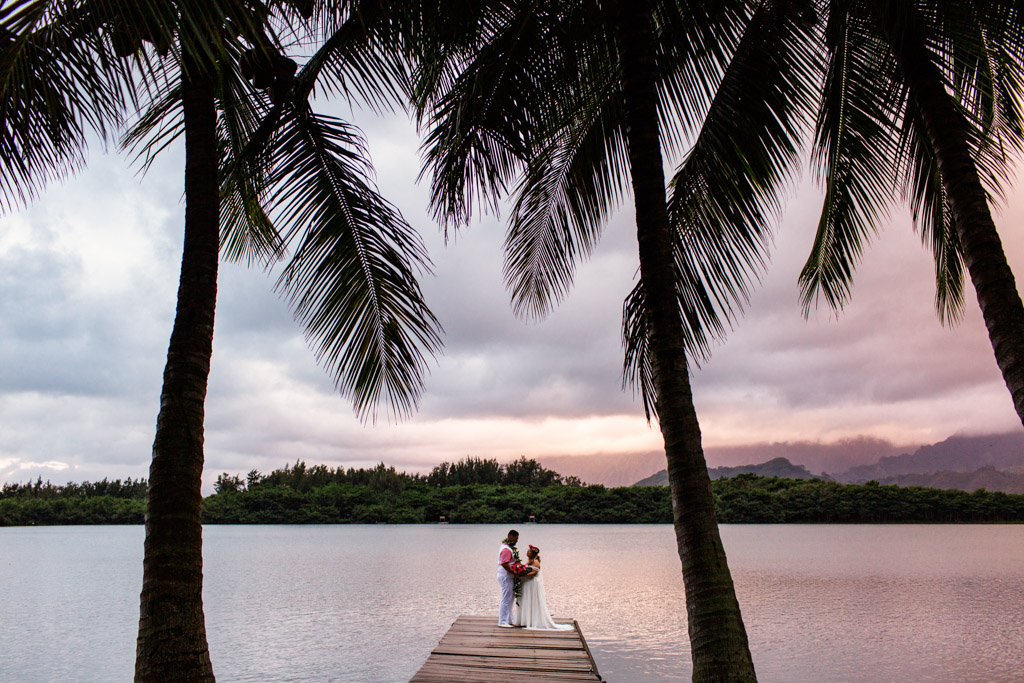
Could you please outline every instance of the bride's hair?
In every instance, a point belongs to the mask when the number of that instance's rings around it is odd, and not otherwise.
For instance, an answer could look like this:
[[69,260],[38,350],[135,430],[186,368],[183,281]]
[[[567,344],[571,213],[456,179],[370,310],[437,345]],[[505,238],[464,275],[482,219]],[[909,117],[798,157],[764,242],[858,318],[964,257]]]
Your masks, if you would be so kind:
[[540,549],[537,547],[529,544],[528,555],[531,551],[535,556],[539,556]]

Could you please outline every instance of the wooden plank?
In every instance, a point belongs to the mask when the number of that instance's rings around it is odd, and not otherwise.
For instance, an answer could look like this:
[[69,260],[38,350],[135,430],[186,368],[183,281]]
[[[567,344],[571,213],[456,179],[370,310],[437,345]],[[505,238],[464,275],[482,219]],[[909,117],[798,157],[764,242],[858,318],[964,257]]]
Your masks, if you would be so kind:
[[488,669],[500,668],[508,670],[539,672],[543,671],[555,673],[560,672],[589,673],[591,668],[588,660],[573,662],[562,660],[542,660],[526,657],[505,657],[497,658],[486,655],[443,655],[437,657],[437,661],[446,665]]
[[576,640],[577,637],[572,630],[553,631],[549,631],[521,628],[516,627],[511,629],[504,628],[500,629],[496,626],[492,629],[482,628],[459,628],[451,629],[448,633],[455,634],[462,634],[478,636],[480,635],[489,636],[499,636],[503,638],[534,637],[556,640],[562,639],[569,640]]
[[583,665],[590,669],[590,658],[584,653],[574,653],[561,656],[550,654],[538,657],[531,654],[529,650],[518,650],[511,648],[500,650],[479,650],[471,648],[463,648],[458,651],[440,651],[435,649],[433,653],[445,661],[450,662],[460,658],[472,658],[480,662],[493,661],[503,663],[518,661],[534,663],[543,667],[567,667],[576,668]]
[[479,651],[490,652],[507,648],[527,649],[538,651],[546,651],[555,655],[560,652],[564,652],[568,655],[587,655],[585,648],[578,646],[570,648],[566,647],[545,647],[543,643],[492,643],[485,645],[472,641],[441,641],[438,647],[447,649],[452,648],[467,648]]
[[572,622],[575,630],[579,635],[580,640],[584,647],[593,667],[592,670],[599,680],[602,680],[591,652],[577,621],[573,618]]
[[424,683],[436,681],[442,681],[446,683],[460,683],[465,682],[476,683],[505,682],[509,681],[520,682],[540,680],[551,683],[583,681],[600,681],[591,674],[578,674],[566,672],[555,672],[523,671],[511,669],[477,669],[439,664],[435,664],[428,666],[424,666],[409,683]]
[[553,642],[564,641],[571,642],[579,639],[574,630],[548,631],[520,628],[507,629],[495,626],[493,629],[477,628],[464,629],[460,628],[449,630],[447,635],[477,637],[496,637],[502,639],[513,639],[534,638],[548,640]]
[[556,618],[556,623],[573,625],[571,630],[554,631],[499,628],[493,616],[466,615],[458,617],[411,681],[415,683],[464,683],[472,681],[478,683],[538,680],[548,683],[560,681],[602,681],[578,624],[574,619]]
[[455,655],[478,654],[485,651],[488,656],[501,657],[511,657],[518,656],[542,659],[553,659],[586,660],[590,659],[586,651],[582,649],[572,650],[532,648],[492,647],[484,649],[470,646],[454,646],[440,645],[432,652],[436,654]]
[[[524,635],[531,634],[540,634],[554,638],[573,638],[572,631],[544,631],[540,629],[525,629],[521,628],[505,629],[501,629],[497,624],[487,625],[479,624],[481,625],[458,626],[452,627],[451,633],[485,633],[489,634],[500,633],[507,633]],[[571,622],[569,624],[565,626],[571,626]]]
[[454,636],[445,636],[440,642],[446,644],[471,644],[481,647],[491,646],[506,647],[510,646],[521,647],[532,647],[552,649],[575,649],[584,650],[585,648],[578,638],[567,640],[546,639],[542,637],[517,637],[512,635],[504,637],[497,636],[493,637],[488,636],[478,637],[456,635]]
[[[496,625],[497,619],[492,616],[470,615],[464,615],[459,617],[457,623],[461,625],[477,623],[492,624]],[[567,617],[554,617],[553,620],[557,623],[571,623],[574,619]]]

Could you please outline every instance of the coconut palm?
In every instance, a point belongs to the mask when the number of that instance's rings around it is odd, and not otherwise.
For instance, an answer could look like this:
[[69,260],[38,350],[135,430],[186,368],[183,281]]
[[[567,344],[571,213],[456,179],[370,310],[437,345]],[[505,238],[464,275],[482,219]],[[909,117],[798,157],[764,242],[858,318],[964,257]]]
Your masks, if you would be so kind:
[[[361,417],[374,417],[382,400],[398,418],[414,410],[425,370],[425,356],[439,349],[441,329],[423,301],[414,273],[430,263],[415,232],[375,190],[360,133],[344,121],[314,113],[307,102],[314,83],[347,95],[370,95],[381,103],[393,90],[394,65],[382,59],[352,2],[318,6],[298,0],[283,2],[179,0],[173,3],[23,2],[17,11],[28,13],[44,4],[31,22],[5,12],[4,82],[27,126],[3,150],[31,149],[22,172],[4,187],[10,203],[81,158],[85,125],[101,133],[117,122],[126,102],[119,94],[132,85],[145,105],[143,115],[125,140],[147,160],[183,135],[185,147],[185,234],[176,315],[168,353],[149,480],[144,569],[136,666],[136,681],[213,681],[202,608],[201,484],[205,398],[211,356],[219,254],[266,264],[290,255],[277,284],[304,325],[309,340]],[[77,67],[52,85],[61,98],[39,96],[23,81],[39,73],[42,57],[57,46],[71,51],[61,58]],[[311,37],[324,36],[320,47],[301,70],[285,56],[283,35],[301,48]],[[26,114],[29,103],[42,107],[39,119]],[[5,156],[4,163],[18,168],[19,161]]]
[[[814,157],[826,187],[826,200],[813,253],[802,275],[805,308],[819,291],[835,306],[847,296],[852,269],[864,241],[899,189],[911,198],[924,238],[933,248],[936,263],[937,307],[944,320],[956,319],[961,304],[962,253],[976,286],[999,363],[1017,406],[1024,358],[1024,313],[989,214],[982,178],[996,191],[1007,172],[1007,153],[1021,145],[1021,26],[1019,10],[1009,4],[834,2],[812,3],[763,2],[755,9],[721,81],[696,142],[672,180],[668,216],[675,231],[676,289],[684,319],[707,323],[687,328],[699,355],[707,351],[703,330],[719,338],[725,329],[715,320],[729,320],[745,301],[745,287],[762,262],[771,226],[765,220],[778,205],[779,190],[795,165],[793,154],[756,155],[758,137],[793,136],[789,146],[778,142],[776,149],[790,151],[804,133],[798,127],[783,131],[774,106],[750,106],[759,98],[786,97],[804,119],[818,100]],[[656,397],[643,277],[626,305],[627,375],[646,397]],[[763,70],[780,68],[796,81],[785,86]],[[786,54],[796,56],[805,69],[786,69]],[[799,27],[786,32],[778,19],[789,19]],[[730,249],[741,258],[732,261],[721,254]]]
[[[800,277],[805,314],[820,296],[836,310],[850,297],[854,268],[866,243],[899,194],[909,198],[923,239],[934,252],[936,281],[936,308],[942,322],[957,322],[963,310],[963,270],[965,263],[973,281],[997,361],[1020,418],[1024,420],[1024,311],[989,210],[988,198],[999,194],[1009,172],[1013,152],[1021,150],[1023,131],[1020,108],[1024,55],[1020,10],[1010,2],[951,3],[927,1],[919,2],[818,2],[817,9],[824,19],[822,33],[806,34],[824,62],[812,157],[827,194],[812,251]],[[706,194],[748,196],[744,189],[731,184],[695,185],[683,173],[674,184],[686,196],[692,183]],[[769,117],[754,125],[776,125]]]
[[817,124],[815,154],[826,189],[826,200],[812,252],[800,277],[805,313],[820,295],[834,308],[840,308],[850,295],[853,270],[862,250],[899,191],[910,200],[924,240],[934,251],[936,275],[936,307],[943,322],[957,322],[963,309],[963,266],[971,277],[997,361],[1020,419],[1024,422],[1024,309],[990,212],[989,197],[1000,193],[1014,154],[1024,142],[1020,104],[1024,88],[1024,29],[1020,11],[1013,3],[921,1],[898,2],[826,2],[828,17],[822,48],[828,63]]
[[[727,321],[744,303],[743,279],[726,291],[740,294],[708,299],[692,288],[695,271],[708,283],[705,253],[718,245],[751,246],[750,256],[740,261],[736,274],[746,278],[756,273],[770,227],[764,220],[767,210],[777,206],[779,187],[791,173],[792,156],[764,157],[775,169],[770,173],[749,164],[749,156],[737,155],[755,128],[770,135],[780,127],[770,108],[758,112],[729,95],[764,81],[764,74],[730,81],[730,74],[742,74],[742,63],[771,64],[781,49],[760,17],[779,11],[803,15],[808,30],[793,33],[792,49],[807,56],[808,70],[789,72],[804,82],[785,92],[787,97],[804,92],[795,106],[806,114],[808,103],[817,102],[812,160],[825,187],[825,200],[812,252],[800,277],[805,313],[820,296],[837,309],[849,298],[853,271],[864,245],[900,192],[910,200],[923,240],[931,247],[935,260],[937,312],[944,322],[957,322],[963,307],[962,284],[964,261],[975,285],[998,362],[1022,420],[1019,397],[1024,389],[1024,313],[987,204],[1009,174],[1010,155],[1022,146],[1021,94],[1024,51],[1019,10],[1011,3],[853,2],[837,1],[806,4],[764,2],[756,11],[741,40],[752,51],[738,50],[716,93],[724,106],[711,106],[695,146],[671,181],[670,219],[677,234],[677,284],[685,317],[709,318],[711,335],[720,338],[725,329],[705,313],[717,309]],[[627,301],[625,334],[629,340],[626,375],[640,387],[645,397],[653,394],[639,290]],[[707,352],[706,341],[697,328],[690,328],[701,353]]]
[[[816,72],[801,34],[810,30],[815,14],[807,3],[592,2],[577,0],[433,4],[419,16],[418,66],[414,98],[421,123],[426,126],[425,171],[431,171],[432,206],[446,226],[460,226],[481,210],[497,210],[499,199],[511,190],[513,202],[506,239],[505,276],[515,310],[523,316],[541,317],[569,291],[578,261],[590,255],[612,211],[631,188],[634,200],[640,263],[640,280],[624,309],[627,379],[638,381],[648,414],[657,416],[665,442],[677,540],[686,595],[694,680],[742,681],[755,679],[744,626],[717,526],[689,379],[688,359],[699,360],[737,312],[764,259],[779,180],[798,157],[794,141],[805,124],[809,84]],[[735,204],[730,196],[676,192],[670,208],[662,168],[662,151],[680,152],[686,131],[699,132],[688,158],[687,171],[707,184],[727,176],[744,185],[751,198]],[[706,111],[721,122],[736,122],[737,135],[698,131]],[[686,227],[669,222],[669,208],[688,219]],[[741,125],[771,116],[776,127]],[[753,59],[773,47],[769,60]],[[743,34],[748,25],[763,29]]]
[[[935,253],[936,307],[942,321],[956,321],[962,309],[963,223],[952,209],[952,196],[971,188],[961,205],[1000,192],[1000,183],[1008,176],[1008,155],[1021,146],[1022,125],[1019,109],[1022,54],[1019,12],[1010,3],[872,2],[815,2],[800,10],[816,29],[794,35],[805,43],[794,48],[811,55],[815,68],[797,77],[814,76],[802,89],[814,91],[817,110],[812,159],[825,189],[826,197],[812,253],[801,275],[805,313],[820,295],[836,309],[849,297],[853,271],[864,245],[900,191],[910,199],[923,238]],[[756,212],[744,217],[766,196],[776,203],[778,186],[792,168],[792,158],[775,158],[776,177],[752,170],[741,160],[730,157],[729,145],[743,148],[750,126],[777,131],[778,123],[768,110],[734,124],[735,106],[717,118],[710,110],[700,137],[723,140],[708,158],[701,154],[699,142],[673,178],[670,217],[679,235],[682,283],[694,257],[695,236],[702,252],[701,226],[721,224],[723,200],[731,207],[736,235],[764,235],[765,225]],[[1016,367],[1014,299],[1017,295],[986,206],[974,202],[978,217],[971,221],[990,248],[974,247],[977,276],[990,293],[988,323],[1001,367]],[[766,27],[756,20],[749,23],[743,41],[755,49],[753,62],[768,63],[779,48],[773,41],[756,38]],[[936,148],[958,149],[959,160],[946,164],[968,174],[967,180],[950,184],[937,161]],[[643,384],[643,339],[638,340],[640,352],[628,369]],[[939,111],[947,124],[926,129],[924,119]],[[925,115],[915,92],[930,91],[933,101]],[[919,65],[916,79],[905,76],[899,60]],[[707,168],[742,170],[709,176]],[[727,76],[719,90],[719,96],[729,92]],[[1004,371],[1009,385],[1017,370]],[[630,333],[641,337],[634,324]],[[773,5],[766,1],[759,13]],[[798,106],[806,110],[807,97]]]
[[[740,660],[725,631],[711,648],[702,617],[702,577],[722,576],[706,565],[693,572],[694,557],[723,557],[714,542],[693,541],[714,517],[704,507],[699,431],[689,395],[685,356],[699,360],[740,311],[766,257],[772,219],[780,203],[780,191],[797,163],[796,148],[818,106],[815,161],[824,168],[827,198],[818,250],[827,265],[819,281],[841,289],[859,242],[899,186],[897,168],[905,171],[926,237],[935,248],[940,311],[954,312],[958,294],[958,239],[945,204],[949,192],[931,164],[936,146],[929,136],[915,133],[916,109],[901,117],[905,84],[892,85],[896,65],[879,58],[879,36],[866,43],[840,19],[888,3],[766,1],[705,7],[699,3],[632,3],[630,16],[614,15],[616,3],[566,2],[489,2],[476,13],[458,3],[435,3],[419,17],[429,35],[446,35],[446,40],[421,50],[418,103],[421,119],[430,123],[425,155],[432,175],[432,200],[438,217],[458,226],[475,211],[491,209],[514,182],[515,201],[506,242],[506,280],[518,312],[542,316],[570,287],[576,261],[590,252],[610,211],[623,192],[627,167],[634,187],[642,274],[624,309],[625,373],[661,420],[675,505],[677,536],[686,582],[696,679],[712,676],[715,646],[720,660]],[[967,17],[975,17],[974,42],[958,49],[959,96],[979,112],[973,155],[986,161],[986,176],[999,177],[999,158],[991,134],[999,123],[1015,137],[1014,80],[1020,57],[1004,44],[1019,34],[1019,21],[1001,24],[992,18],[1013,9],[994,3],[962,10],[957,32],[930,33],[963,43]],[[672,181],[667,217],[673,233],[662,232],[664,196],[658,135],[669,152],[678,147],[678,121],[701,130]],[[980,37],[1005,51],[980,58]],[[645,59],[653,62],[654,90],[638,68]],[[892,164],[909,152],[914,164]]]

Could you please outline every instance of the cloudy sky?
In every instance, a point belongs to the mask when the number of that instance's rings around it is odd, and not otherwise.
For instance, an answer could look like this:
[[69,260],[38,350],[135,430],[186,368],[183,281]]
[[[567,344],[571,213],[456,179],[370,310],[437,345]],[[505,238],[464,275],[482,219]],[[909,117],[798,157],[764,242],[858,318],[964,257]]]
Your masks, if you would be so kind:
[[[486,216],[447,244],[426,210],[428,187],[414,183],[420,165],[416,132],[402,117],[379,119],[356,114],[369,140],[381,190],[422,234],[435,264],[435,277],[422,281],[428,302],[446,329],[446,351],[433,364],[419,413],[401,424],[363,425],[335,392],[265,273],[233,264],[222,265],[212,370],[207,405],[205,490],[220,472],[268,471],[298,459],[335,466],[370,466],[381,461],[412,472],[464,457],[629,456],[659,451],[660,433],[645,422],[639,401],[621,389],[620,304],[633,285],[638,264],[631,208],[626,206],[612,219],[593,258],[579,270],[571,296],[545,321],[526,324],[512,315],[501,279],[502,220]],[[146,475],[180,263],[183,215],[181,150],[172,150],[141,180],[125,157],[92,150],[88,171],[50,188],[28,209],[0,217],[0,481],[22,481],[40,476],[53,482]],[[806,179],[794,188],[776,237],[772,264],[741,322],[694,377],[695,397],[711,465],[718,447],[789,441],[832,443],[859,437],[879,438],[899,446],[935,442],[956,433],[1004,432],[1021,429],[996,367],[971,288],[963,324],[944,329],[934,314],[931,265],[906,211],[897,212],[866,253],[857,274],[853,301],[838,318],[823,307],[806,320],[800,314],[796,278],[808,250],[820,205],[820,192]],[[1014,270],[1024,274],[1024,192],[1014,194],[996,217]]]

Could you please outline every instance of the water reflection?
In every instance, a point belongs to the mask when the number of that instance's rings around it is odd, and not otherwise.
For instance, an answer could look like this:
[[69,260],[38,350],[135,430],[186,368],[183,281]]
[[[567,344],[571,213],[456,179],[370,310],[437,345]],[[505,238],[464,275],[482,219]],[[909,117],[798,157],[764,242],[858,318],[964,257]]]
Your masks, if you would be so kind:
[[[1024,607],[1024,526],[820,526],[726,526],[722,529],[760,681],[1014,681],[1024,669],[1024,632],[1019,617]],[[496,613],[495,553],[506,528],[493,526],[368,526],[206,527],[204,603],[214,669],[219,681],[407,681],[458,614]],[[0,681],[115,681],[131,679],[141,573],[142,527],[0,528]],[[683,591],[672,531],[668,526],[525,526],[521,541],[542,547],[549,606],[556,615],[574,616],[580,622],[603,676],[610,681],[676,681],[690,677]]]

